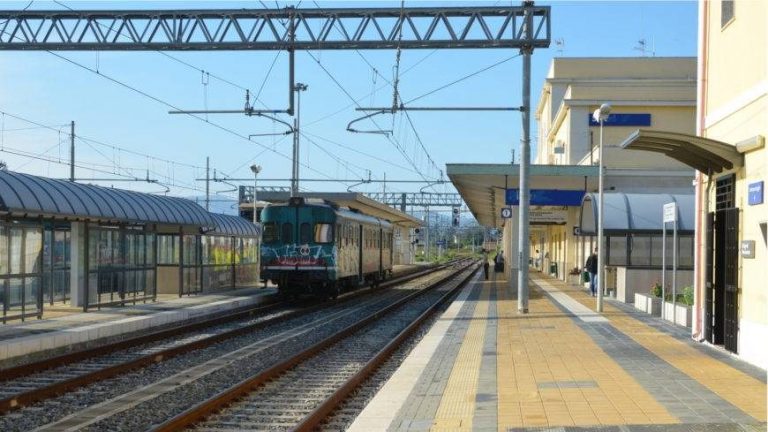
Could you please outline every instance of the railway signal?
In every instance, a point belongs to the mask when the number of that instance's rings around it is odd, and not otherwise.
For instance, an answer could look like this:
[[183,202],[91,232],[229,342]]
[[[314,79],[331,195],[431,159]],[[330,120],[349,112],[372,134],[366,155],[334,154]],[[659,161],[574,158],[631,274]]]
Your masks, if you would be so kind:
[[452,210],[452,226],[455,227],[459,227],[460,225],[460,208],[458,207],[453,207]]

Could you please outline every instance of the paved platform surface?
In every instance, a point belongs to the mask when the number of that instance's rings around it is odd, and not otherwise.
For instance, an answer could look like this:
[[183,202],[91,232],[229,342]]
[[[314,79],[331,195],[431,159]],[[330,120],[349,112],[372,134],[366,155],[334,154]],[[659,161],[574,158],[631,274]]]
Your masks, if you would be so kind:
[[[111,338],[128,337],[139,332],[180,324],[186,321],[201,319],[243,307],[261,304],[271,300],[276,293],[276,288],[240,288],[226,291],[181,297],[169,294],[158,295],[157,301],[84,312],[79,308],[69,308],[61,306],[45,306],[43,319],[33,319],[23,322],[12,321],[7,324],[0,324],[0,369],[31,361],[41,357],[89,347]],[[419,265],[397,265],[392,269],[395,275],[414,270]]]
[[719,350],[691,341],[689,329],[669,324],[614,301],[605,301],[603,315],[594,313],[594,299],[580,288],[531,272],[529,315],[517,314],[516,293],[510,292],[506,281],[473,279],[350,427],[354,431],[472,431],[540,431],[766,431],[766,372]]

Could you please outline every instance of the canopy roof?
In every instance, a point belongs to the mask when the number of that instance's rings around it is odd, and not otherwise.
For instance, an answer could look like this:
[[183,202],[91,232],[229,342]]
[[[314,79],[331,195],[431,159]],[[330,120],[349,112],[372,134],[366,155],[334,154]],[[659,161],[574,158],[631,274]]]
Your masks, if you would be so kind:
[[[492,227],[500,227],[504,224],[500,214],[501,209],[506,206],[505,194],[507,188],[519,188],[519,165],[505,164],[447,164],[447,174],[474,216],[481,225]],[[597,188],[598,166],[558,165],[530,165],[530,189],[585,190],[591,190]]]
[[[421,220],[397,209],[367,197],[361,193],[355,192],[300,192],[298,196],[306,198],[318,198],[330,201],[340,206],[358,210],[367,215],[376,217],[387,220],[397,226],[409,228],[413,228],[421,226]],[[289,192],[259,192],[258,194],[258,200],[274,203],[281,202],[287,202],[290,198]],[[241,208],[246,207],[251,207],[253,204],[241,204]]]
[[0,214],[8,214],[19,217],[43,217],[143,224],[147,223],[194,226],[212,228],[216,226],[210,214],[202,207],[187,199],[155,195],[59,180],[0,170]]
[[[685,233],[693,233],[695,224],[694,217],[694,194],[629,194],[617,192],[604,193],[604,208],[605,214],[603,225],[605,235],[640,233],[662,233],[663,205],[672,202],[677,203],[677,210],[678,232]],[[595,193],[587,193],[582,202],[579,226],[580,235],[596,235],[599,203],[599,195]],[[672,228],[671,223],[668,228]]]
[[261,229],[260,225],[251,222],[239,216],[235,216],[215,213],[210,213],[211,216],[216,225],[215,229],[206,233],[209,235],[221,235],[247,237],[260,237],[261,233]]
[[671,158],[681,162],[703,173],[715,173],[743,166],[743,156],[737,151],[736,146],[711,139],[688,134],[642,129],[638,129],[622,142],[621,147],[626,149],[650,151],[664,154]]

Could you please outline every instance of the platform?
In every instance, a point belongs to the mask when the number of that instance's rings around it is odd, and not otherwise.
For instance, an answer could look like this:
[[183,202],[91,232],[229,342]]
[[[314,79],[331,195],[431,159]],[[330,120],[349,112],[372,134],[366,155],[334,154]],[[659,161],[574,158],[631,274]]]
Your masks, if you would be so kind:
[[620,431],[766,430],[766,372],[717,349],[690,340],[690,329],[675,326],[638,312],[618,302],[606,300],[603,314],[593,313],[595,300],[581,289],[531,271],[529,314],[517,314],[516,296],[504,280],[482,280],[478,274],[421,341],[351,426],[351,431],[456,431],[581,430]]

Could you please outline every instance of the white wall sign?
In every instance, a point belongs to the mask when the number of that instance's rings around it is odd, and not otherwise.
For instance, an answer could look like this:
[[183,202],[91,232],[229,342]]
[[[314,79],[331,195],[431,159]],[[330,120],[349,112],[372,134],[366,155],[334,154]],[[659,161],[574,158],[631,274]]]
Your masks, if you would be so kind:
[[677,214],[675,201],[670,203],[664,204],[663,209],[663,222],[675,222]]
[[568,214],[567,210],[557,209],[531,209],[529,216],[531,223],[546,223],[563,224],[567,223]]

